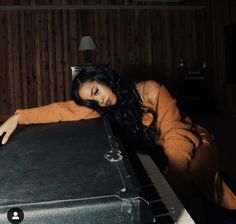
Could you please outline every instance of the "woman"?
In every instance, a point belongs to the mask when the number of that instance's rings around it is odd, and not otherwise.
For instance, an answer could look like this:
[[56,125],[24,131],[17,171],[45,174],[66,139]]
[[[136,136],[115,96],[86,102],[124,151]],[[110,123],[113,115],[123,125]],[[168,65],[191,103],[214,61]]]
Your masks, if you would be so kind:
[[72,99],[75,101],[60,102],[37,108],[23,110],[19,110],[0,127],[0,135],[7,132],[2,141],[4,145],[9,137],[16,128],[18,124],[47,123],[52,122],[67,121],[96,118],[100,115],[105,116],[114,124],[123,128],[123,130],[129,130],[134,136],[145,139],[163,147],[164,152],[168,159],[168,166],[165,172],[167,178],[176,191],[182,194],[188,193],[193,185],[208,199],[227,209],[236,209],[236,197],[226,184],[219,174],[217,166],[217,151],[211,135],[203,128],[197,125],[193,124],[189,117],[182,114],[176,105],[176,101],[169,93],[165,87],[154,81],[146,81],[135,84],[126,82],[114,71],[110,69],[101,67],[83,69],[73,81],[72,90]]

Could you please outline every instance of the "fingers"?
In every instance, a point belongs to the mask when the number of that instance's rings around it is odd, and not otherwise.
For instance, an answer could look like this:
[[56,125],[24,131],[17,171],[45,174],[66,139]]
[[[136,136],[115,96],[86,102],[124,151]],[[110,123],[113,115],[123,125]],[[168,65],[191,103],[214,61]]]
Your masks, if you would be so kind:
[[4,136],[4,131],[0,129],[0,147],[2,143],[3,145],[2,141]]
[[6,121],[4,123],[1,127],[0,125],[0,139],[2,139],[1,143],[4,144],[8,141],[9,138],[16,128],[18,124],[19,120],[19,116],[18,115],[14,115],[12,116]]
[[7,132],[4,137],[3,136],[2,143],[3,145],[6,144],[9,138],[12,133],[13,132]]

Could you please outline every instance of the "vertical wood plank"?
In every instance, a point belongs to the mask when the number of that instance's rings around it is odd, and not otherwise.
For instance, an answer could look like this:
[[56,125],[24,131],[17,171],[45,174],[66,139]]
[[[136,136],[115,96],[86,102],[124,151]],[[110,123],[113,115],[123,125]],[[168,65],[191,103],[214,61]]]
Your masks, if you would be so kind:
[[68,15],[66,11],[61,12],[63,13],[63,53],[64,51],[63,58],[63,67],[64,85],[65,86],[64,95],[65,95],[64,98],[66,100],[70,99],[70,95],[71,83],[72,82],[71,77],[71,72],[69,66],[69,61],[68,42],[68,20],[67,22]]
[[8,51],[7,45],[8,47],[7,26],[7,13],[5,12],[0,12],[0,25],[1,23],[0,30],[0,44],[1,42],[0,49],[0,59],[1,57],[3,63],[1,63],[0,70],[0,114],[2,115],[6,115],[10,113],[9,110],[8,106],[9,96],[8,91],[9,91],[7,78],[8,70],[8,63],[7,59]]
[[14,88],[14,74],[13,65],[14,67],[13,60],[13,49],[12,40],[13,36],[12,31],[12,13],[8,12],[7,13],[7,20],[8,28],[7,32],[8,40],[8,74],[9,98],[9,111],[10,115],[15,109]]
[[141,77],[141,68],[140,59],[141,55],[140,48],[140,23],[139,25],[140,19],[140,10],[135,10],[134,15],[134,32],[135,32],[134,34],[136,38],[135,41],[135,53],[136,51],[135,58],[135,62],[137,74],[137,79],[140,79]]
[[50,96],[50,102],[55,102],[55,95],[54,78],[54,71],[55,65],[54,67],[53,50],[53,32],[52,17],[53,15],[51,11],[49,11],[47,12],[48,22],[48,31],[47,29],[48,35],[48,55],[49,73],[49,78]]
[[12,15],[12,28],[14,31],[14,35],[12,39],[13,51],[13,70],[14,74],[13,75],[14,79],[13,83],[14,87],[15,108],[15,109],[23,107],[22,106],[22,92],[21,83],[22,85],[21,78],[20,60],[19,56],[20,52],[19,44],[20,46],[19,37],[19,12],[15,11],[14,11]]
[[178,66],[179,68],[179,63],[182,56],[181,37],[181,33],[180,18],[179,11],[174,11],[172,14],[172,28],[173,32],[172,47],[172,52],[173,56],[172,56],[174,61],[173,62],[173,66],[175,75],[174,76],[177,81],[177,71],[176,73]]
[[70,30],[70,56],[71,66],[77,65],[79,63],[78,60],[78,43],[77,28],[77,15],[76,11],[72,10],[70,12]]
[[118,27],[118,20],[117,22],[118,12],[116,11],[110,11],[110,17],[109,22],[110,22],[109,26],[110,44],[110,61],[111,67],[112,67],[117,70],[118,70],[117,61],[117,53],[118,49],[117,45]]
[[152,61],[153,69],[152,67],[153,75],[153,79],[154,79],[160,82],[160,77],[163,72],[161,70],[161,60],[162,44],[161,39],[162,41],[161,34],[162,36],[161,29],[161,16],[159,12],[157,11],[153,11],[151,15],[151,23],[152,35],[151,39],[152,55]]
[[35,34],[34,38],[35,42],[35,71],[37,90],[37,105],[42,105],[42,94],[43,96],[42,87],[42,82],[41,77],[42,79],[41,62],[42,62],[41,57],[42,56],[41,51],[42,47],[41,38],[41,28],[42,30],[41,24],[42,22],[40,17],[40,13],[41,12],[37,11],[34,13],[35,19],[35,30],[34,34]]
[[23,107],[26,108],[28,107],[28,99],[27,82],[27,77],[26,60],[26,47],[25,24],[25,16],[24,11],[21,11],[20,14],[20,31],[21,43],[20,41],[21,47],[20,51],[21,53],[21,58],[20,56],[21,62],[21,67],[22,79],[22,83],[23,101]]
[[61,15],[61,11],[55,11],[55,21],[54,19],[55,27],[55,47],[56,71],[56,75],[57,85],[56,83],[57,89],[57,100],[59,101],[63,101],[64,99],[64,81],[62,67],[62,33],[61,26],[62,28]]
[[49,66],[49,52],[48,35],[49,37],[48,30],[48,15],[47,11],[42,11],[44,10],[40,11],[41,23],[41,33],[40,37],[41,45],[41,67],[42,71],[41,75],[42,85],[42,103],[43,105],[48,104],[51,102],[50,99],[50,91],[51,93],[50,86]]
[[26,73],[27,93],[27,107],[30,108],[35,106],[37,102],[36,97],[36,90],[35,81],[34,62],[34,45],[33,41],[34,33],[32,23],[33,19],[32,16],[32,12],[28,11],[26,11],[24,12],[25,22],[24,26],[25,28],[25,41],[24,39],[25,45],[25,61],[27,62],[26,65]]

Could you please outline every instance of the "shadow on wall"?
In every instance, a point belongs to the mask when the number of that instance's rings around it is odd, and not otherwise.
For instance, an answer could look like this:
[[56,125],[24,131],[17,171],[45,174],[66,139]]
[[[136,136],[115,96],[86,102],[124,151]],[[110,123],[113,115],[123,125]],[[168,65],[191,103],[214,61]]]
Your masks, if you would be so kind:
[[136,82],[144,81],[149,80],[154,80],[161,84],[165,85],[169,90],[171,93],[175,95],[177,87],[176,84],[175,75],[173,74],[166,74],[166,72],[158,69],[154,69],[147,65],[128,65],[124,67],[118,70],[117,70],[121,76],[125,76],[129,79]]

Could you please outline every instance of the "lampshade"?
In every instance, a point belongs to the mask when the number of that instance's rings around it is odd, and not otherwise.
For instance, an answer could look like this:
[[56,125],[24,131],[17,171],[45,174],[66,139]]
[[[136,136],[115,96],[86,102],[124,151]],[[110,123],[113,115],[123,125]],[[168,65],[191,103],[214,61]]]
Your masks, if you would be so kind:
[[92,36],[83,36],[81,39],[79,47],[79,51],[95,50],[96,49],[96,45],[92,38],[90,37]]

